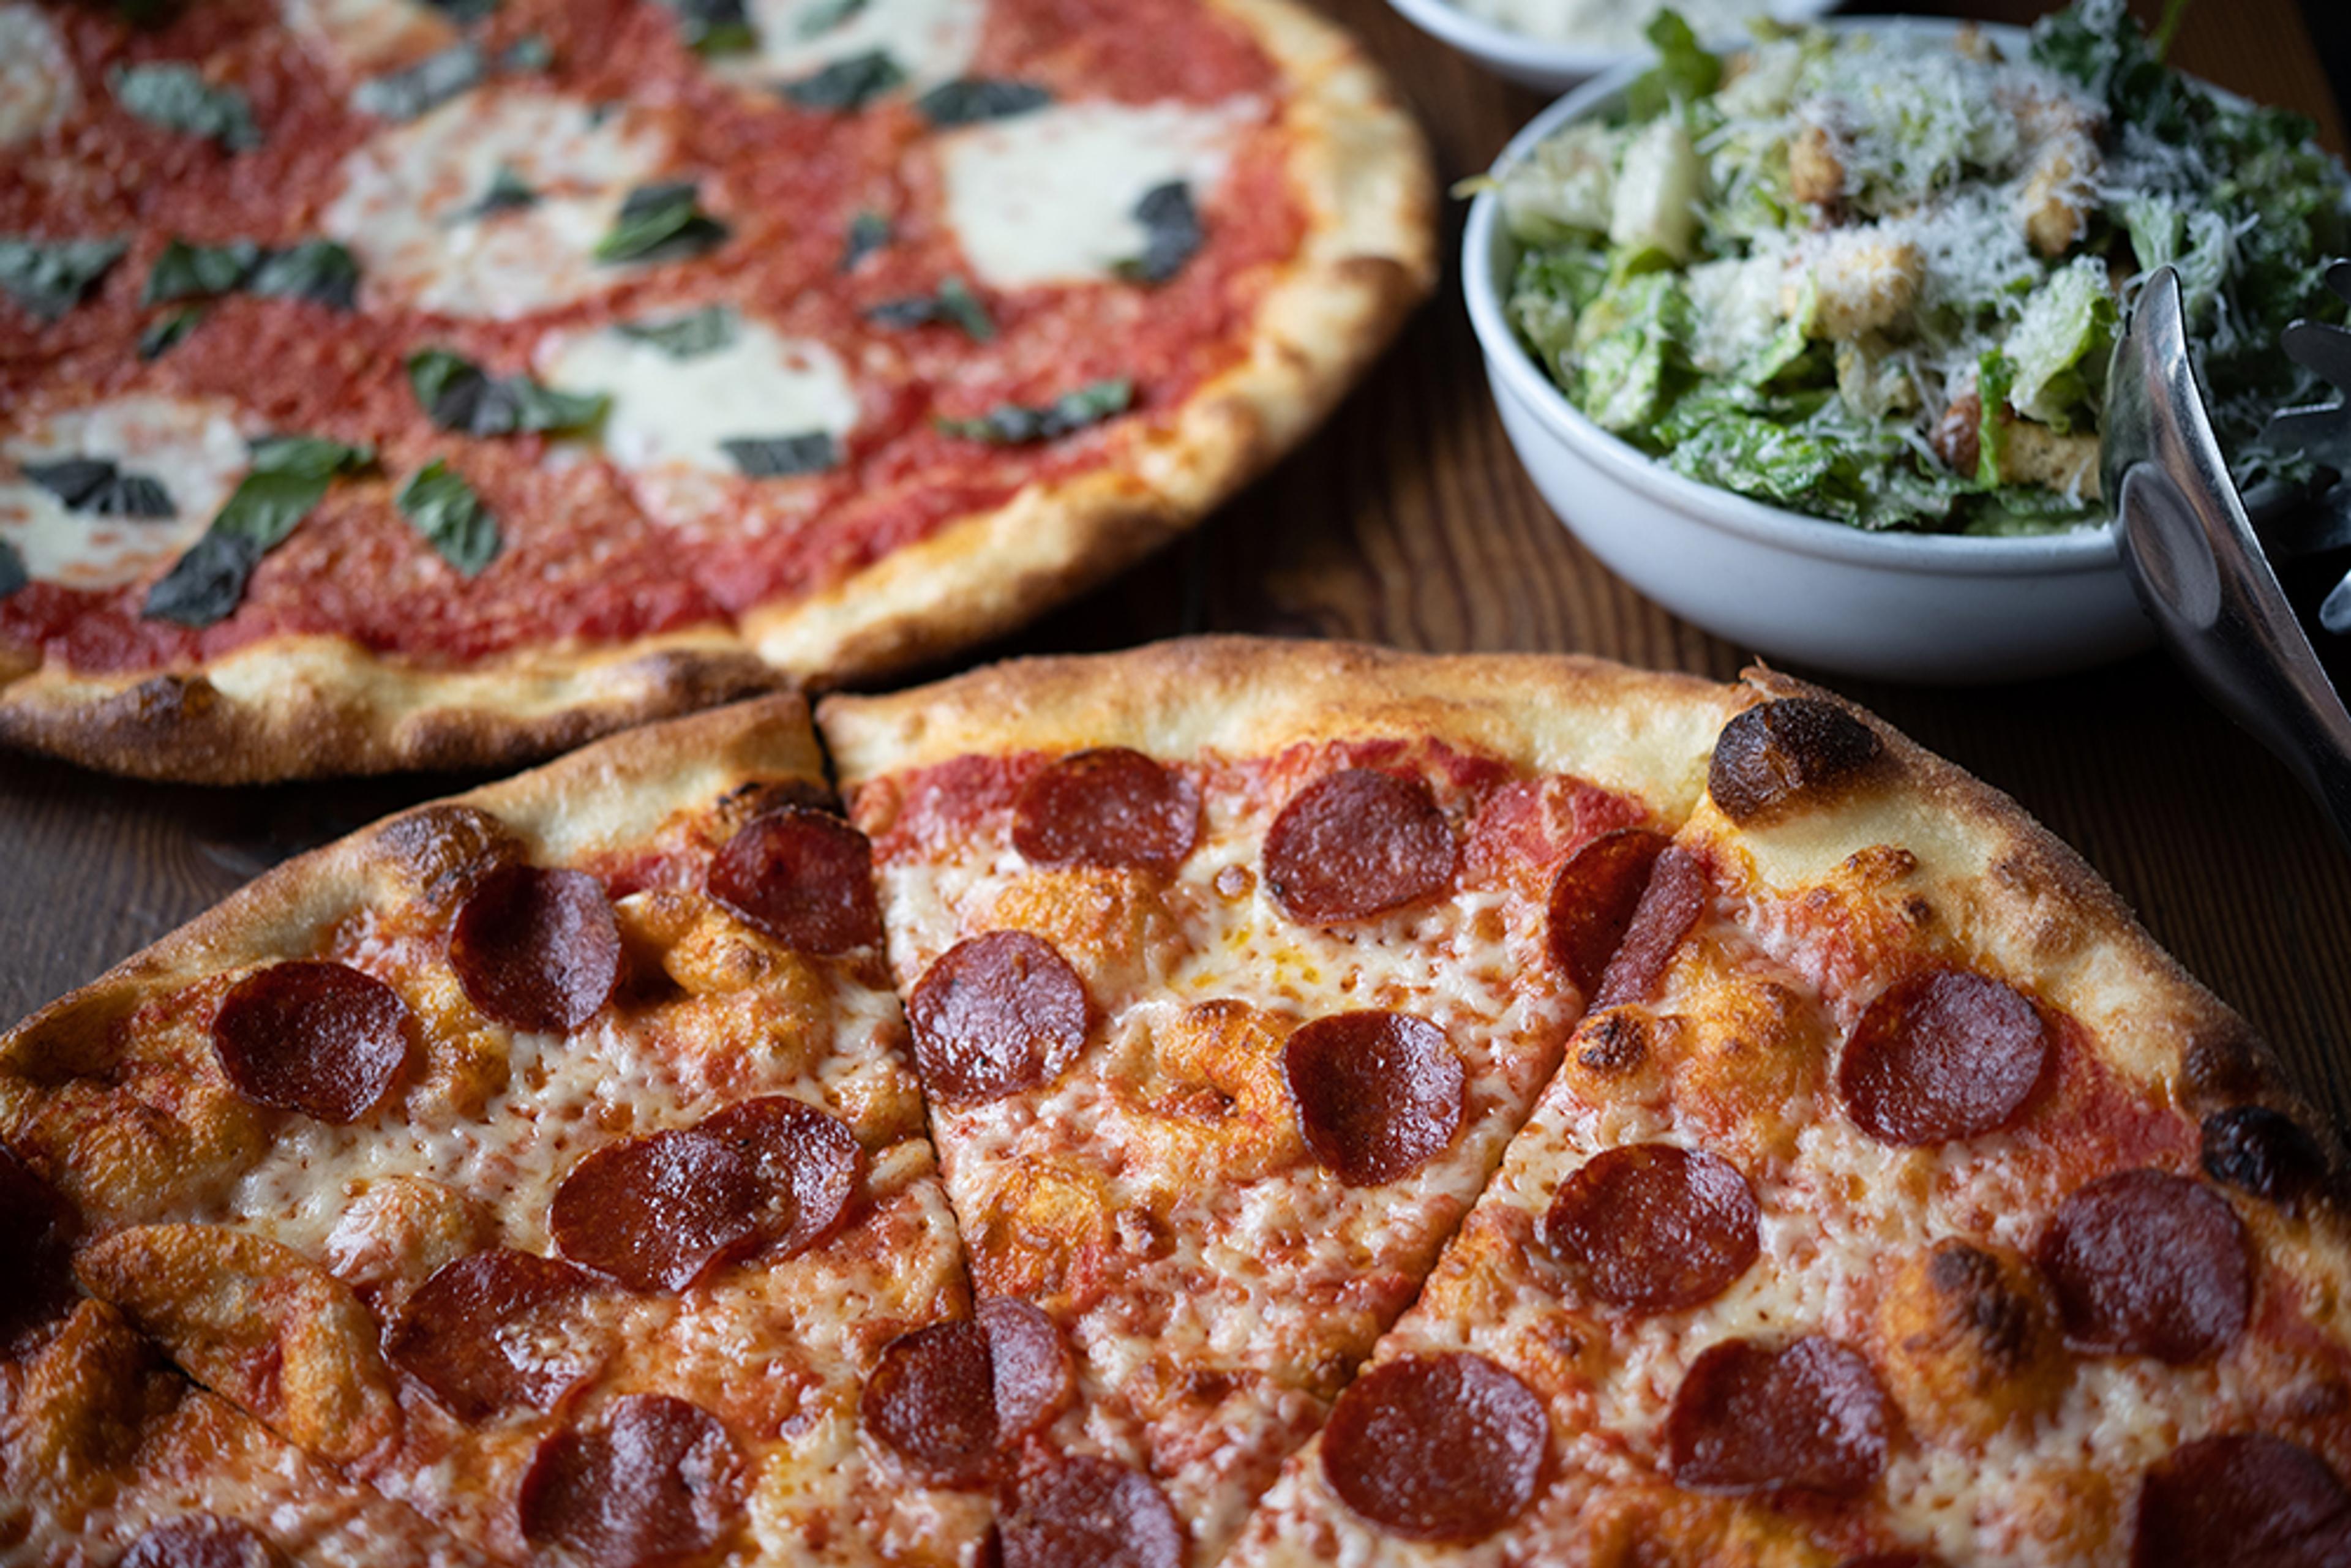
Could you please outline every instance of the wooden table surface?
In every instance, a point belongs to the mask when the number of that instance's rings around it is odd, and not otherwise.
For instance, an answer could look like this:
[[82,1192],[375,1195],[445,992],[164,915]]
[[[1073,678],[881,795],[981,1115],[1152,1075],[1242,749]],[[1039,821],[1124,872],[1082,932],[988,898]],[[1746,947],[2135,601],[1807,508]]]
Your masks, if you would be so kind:
[[[1491,406],[1450,263],[1437,297],[1322,434],[1192,538],[987,654],[1100,649],[1200,629],[1348,636],[1424,650],[1577,650],[1728,679],[1747,653],[1676,620],[1612,577],[1550,515],[1515,462]],[[1934,691],[1825,677],[1926,744],[2013,795],[2103,873],[2186,966],[2254,1021],[2340,1124],[2351,1128],[2351,863],[2282,768],[2211,711],[2170,665],[2152,654],[2089,676],[1995,688]],[[86,980],[274,862],[392,810],[471,781],[416,777],[227,791],[128,783],[8,756],[0,773],[0,1025]],[[1323,0],[1368,39],[1428,127],[1445,180],[1481,170],[1541,99],[1494,80],[1410,28],[1380,0]],[[2233,0],[2194,6],[2175,45],[2175,60],[2225,87],[2313,115],[2339,155],[2344,126],[2293,0]],[[2046,8],[2025,0],[1977,0],[1961,10],[2021,22]],[[1458,206],[1447,213],[1447,255],[1458,251]]]

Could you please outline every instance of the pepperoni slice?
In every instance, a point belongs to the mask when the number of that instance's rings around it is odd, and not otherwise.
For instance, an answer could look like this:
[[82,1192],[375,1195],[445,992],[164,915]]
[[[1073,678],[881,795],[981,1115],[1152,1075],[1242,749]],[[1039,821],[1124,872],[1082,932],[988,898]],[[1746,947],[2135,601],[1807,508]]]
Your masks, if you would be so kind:
[[1888,1443],[1887,1399],[1869,1363],[1855,1351],[1825,1336],[1808,1336],[1777,1347],[1750,1339],[1734,1339],[1711,1346],[1690,1365],[1666,1424],[1670,1468],[1675,1482],[1688,1489],[1736,1495],[1793,1489],[1842,1497],[1859,1495],[1876,1482],[1886,1463]]
[[959,944],[933,965],[914,988],[907,1008],[917,1064],[926,1090],[950,1104],[978,1104],[1049,1082],[1067,1068],[1083,1048],[1091,1012],[1083,983],[1053,946],[1025,932],[992,932]]
[[1646,1314],[1680,1310],[1717,1297],[1748,1270],[1760,1253],[1760,1209],[1751,1186],[1739,1169],[1710,1155],[1660,1143],[1611,1148],[1583,1165],[1560,1188],[1544,1218],[1546,1245],[1584,1288],[1604,1301]]
[[70,1203],[45,1178],[0,1144],[0,1257],[9,1260],[0,1271],[0,1356],[14,1353],[31,1335],[70,1307],[76,1294],[68,1262],[77,1218]]
[[610,998],[620,977],[622,946],[611,907],[601,883],[583,872],[508,866],[486,876],[460,908],[449,942],[448,958],[467,997],[486,1014],[520,1030],[567,1032],[592,1018]]
[[2074,1192],[2060,1207],[2042,1248],[2041,1265],[2053,1287],[2069,1340],[2081,1349],[2107,1354],[2148,1355],[2173,1364],[2191,1364],[2217,1354],[2243,1333],[2252,1299],[2250,1252],[2244,1227],[2226,1200],[2193,1180],[2152,1170],[2131,1170],[2106,1176]]
[[759,1239],[766,1197],[752,1162],[726,1140],[697,1129],[667,1131],[619,1142],[595,1151],[574,1166],[556,1192],[549,1212],[549,1229],[565,1256],[640,1291],[684,1290],[719,1264],[750,1248]]
[[591,1276],[570,1264],[504,1247],[460,1257],[438,1269],[410,1299],[383,1342],[392,1361],[424,1384],[444,1406],[463,1420],[475,1423],[519,1406],[550,1408],[590,1374],[593,1361],[563,1322],[566,1310],[597,1287]]
[[2328,1176],[2328,1157],[2317,1138],[2292,1117],[2262,1105],[2240,1105],[2215,1111],[2201,1124],[2201,1160],[2205,1172],[2216,1181],[2292,1211],[2323,1193]]
[[1071,1455],[1022,1478],[1011,1490],[1008,1509],[1000,1519],[998,1539],[1002,1568],[1181,1568],[1189,1556],[1186,1532],[1162,1491],[1148,1477],[1108,1459]]
[[756,817],[737,831],[713,859],[705,878],[710,895],[749,925],[797,951],[831,956],[879,942],[882,931],[873,883],[871,845],[864,835],[835,815],[792,805]]
[[599,1427],[561,1431],[542,1441],[521,1486],[519,1510],[524,1536],[536,1547],[559,1551],[582,1568],[627,1568],[688,1562],[724,1544],[734,1532],[742,1507],[743,1467],[740,1453],[719,1420],[695,1404],[668,1396],[634,1395],[617,1399]]
[[1198,842],[1201,803],[1191,780],[1131,748],[1108,747],[1080,751],[1057,760],[1032,778],[1021,791],[1015,810],[1013,842],[1023,857],[1037,864],[1131,867],[1171,875]]
[[1305,1143],[1317,1159],[1348,1186],[1378,1186],[1413,1172],[1451,1143],[1462,1121],[1465,1071],[1441,1030],[1425,1019],[1389,1011],[1359,1011],[1316,1019],[1292,1032],[1283,1049],[1283,1075]]
[[2133,1568],[2340,1568],[2351,1560],[2351,1494],[2323,1458],[2296,1443],[2260,1433],[2211,1437],[2181,1446],[2150,1469],[2139,1495]]
[[1704,867],[1694,855],[1677,845],[1666,848],[1656,858],[1621,944],[1609,962],[1589,1006],[1593,1012],[1644,1000],[1651,994],[1677,947],[1697,922],[1706,904],[1710,886]]
[[278,1568],[286,1560],[266,1539],[242,1522],[208,1513],[194,1513],[181,1516],[149,1529],[119,1561],[119,1568]]
[[847,1216],[862,1165],[862,1150],[852,1130],[838,1117],[790,1096],[769,1096],[744,1102],[706,1117],[695,1130],[729,1144],[748,1163],[761,1193],[761,1239],[782,1257],[797,1255],[831,1236]]
[[1934,967],[1907,976],[1878,994],[1863,1013],[1839,1062],[1838,1085],[1849,1114],[1865,1132],[1888,1145],[1923,1146],[1976,1137],[2015,1126],[2047,1075],[2053,1050],[2048,1032],[2032,1000],[2001,981],[1959,968]]
[[338,962],[281,962],[249,975],[230,990],[212,1020],[212,1042],[216,1058],[235,1092],[251,1103],[339,1124],[353,1123],[379,1102],[399,1071],[407,1053],[412,1014],[398,994],[381,981]]
[[1657,857],[1670,845],[1667,836],[1646,829],[1625,828],[1604,833],[1583,846],[1559,868],[1549,894],[1548,932],[1552,955],[1580,990],[1589,995],[1604,977],[1609,962],[1627,934]]
[[861,1396],[861,1415],[867,1428],[927,1479],[942,1484],[967,1484],[984,1478],[998,1450],[999,1434],[988,1333],[976,1322],[960,1320],[932,1324],[898,1336],[886,1346]]
[[1336,1403],[1324,1429],[1322,1460],[1326,1479],[1350,1509],[1388,1531],[1415,1539],[1467,1545],[1481,1541],[1513,1521],[1531,1501],[1541,1482],[1550,1441],[1550,1423],[1540,1399],[1514,1375],[1481,1354],[1457,1353],[1428,1358],[1404,1356],[1374,1367],[1351,1385]]
[[975,1318],[987,1336],[992,1370],[996,1418],[1001,1442],[1017,1442],[1040,1430],[1069,1403],[1073,1392],[1073,1375],[1066,1345],[1054,1322],[1037,1307],[1017,1298],[995,1297],[980,1301]]
[[1325,925],[1364,919],[1443,894],[1454,879],[1460,853],[1457,838],[1426,780],[1354,768],[1326,776],[1294,795],[1276,818],[1264,842],[1263,863],[1266,886],[1285,913],[1301,924]]
[[1761,824],[1801,806],[1829,802],[1875,772],[1885,747],[1876,733],[1835,703],[1799,696],[1759,705],[1736,716],[1721,731],[1709,764],[1708,792],[1719,810],[1742,827]]

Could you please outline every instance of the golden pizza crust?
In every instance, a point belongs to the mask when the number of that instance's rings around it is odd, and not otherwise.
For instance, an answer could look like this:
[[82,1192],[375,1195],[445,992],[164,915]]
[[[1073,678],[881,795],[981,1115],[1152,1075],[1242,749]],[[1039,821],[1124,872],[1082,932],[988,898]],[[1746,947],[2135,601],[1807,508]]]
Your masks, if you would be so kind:
[[1538,769],[1572,771],[1593,783],[1635,793],[1663,817],[1678,822],[1701,794],[1712,737],[1747,701],[1737,689],[1689,676],[1651,672],[1572,654],[1423,655],[1339,642],[1207,637],[1171,641],[1114,654],[1008,661],[914,690],[877,697],[833,696],[820,704],[818,719],[845,792],[884,776],[966,755],[1118,746],[1163,756],[1260,756],[1322,739],[1431,737],[1517,758]]
[[1425,140],[1368,57],[1347,34],[1290,0],[1208,0],[1248,29],[1276,63],[1285,84],[1280,110],[1292,183],[1307,218],[1300,250],[1270,282],[1240,363],[1207,382],[1178,409],[1116,426],[1108,465],[1064,480],[1031,484],[1001,507],[961,518],[813,596],[750,609],[737,628],[709,627],[619,644],[542,648],[471,666],[443,668],[373,654],[348,638],[308,634],[271,637],[193,668],[87,676],[0,649],[0,740],[133,777],[231,784],[351,773],[507,766],[553,753],[622,727],[776,689],[795,679],[825,685],[878,677],[1006,632],[1168,542],[1261,472],[1321,422],[1436,283],[1437,189]]

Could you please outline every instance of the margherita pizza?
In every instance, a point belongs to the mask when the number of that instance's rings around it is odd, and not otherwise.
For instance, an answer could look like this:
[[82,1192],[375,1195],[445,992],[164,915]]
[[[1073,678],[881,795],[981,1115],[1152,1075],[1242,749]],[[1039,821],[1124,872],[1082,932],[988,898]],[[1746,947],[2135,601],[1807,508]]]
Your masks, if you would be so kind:
[[244,0],[117,5],[0,0],[0,737],[122,772],[214,781],[517,760],[632,722],[796,681],[871,676],[994,634],[1162,543],[1244,482],[1320,418],[1433,280],[1433,190],[1419,135],[1352,41],[1290,0]]
[[0,1293],[0,1538],[30,1562],[874,1563],[1180,1568],[1313,1562],[1851,1568],[1980,1563],[2339,1566],[2351,1557],[2351,1265],[2331,1150],[2242,1024],[2166,959],[2081,862],[2001,797],[1836,699],[1763,672],[1733,687],[1564,657],[1413,657],[1328,644],[1214,640],[996,667],[893,697],[829,699],[817,725],[786,697],[651,727],[305,857],[0,1041],[0,1247],[26,1262]]

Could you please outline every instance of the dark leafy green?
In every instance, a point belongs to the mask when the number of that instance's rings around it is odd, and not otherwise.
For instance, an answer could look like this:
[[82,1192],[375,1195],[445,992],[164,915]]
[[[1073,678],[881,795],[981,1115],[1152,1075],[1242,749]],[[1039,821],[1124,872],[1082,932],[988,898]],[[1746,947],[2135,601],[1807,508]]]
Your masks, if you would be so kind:
[[7,598],[26,586],[31,579],[22,557],[11,541],[0,538],[0,599]]
[[256,296],[301,298],[345,311],[354,308],[360,274],[356,261],[340,243],[315,238],[285,249],[267,252],[244,287]]
[[130,114],[164,129],[210,139],[231,152],[246,152],[260,146],[263,141],[246,96],[237,89],[207,84],[198,68],[183,62],[169,61],[118,68],[108,78],[115,97]]
[[725,439],[718,444],[743,475],[754,478],[793,476],[837,467],[842,459],[839,444],[830,433],[819,431],[783,436]]
[[741,323],[733,308],[715,304],[673,319],[617,323],[616,329],[624,337],[653,346],[678,360],[691,359],[723,350],[736,342]]
[[904,70],[885,49],[876,49],[836,60],[810,75],[782,85],[778,89],[788,100],[801,108],[831,112],[851,112],[903,84],[906,79]]
[[571,394],[550,389],[522,374],[494,378],[464,358],[443,349],[429,349],[412,354],[406,363],[412,388],[419,402],[436,425],[451,432],[486,437],[525,432],[582,430],[601,420],[609,407],[610,398],[601,394]]
[[866,258],[889,246],[894,237],[889,218],[873,211],[861,211],[852,218],[848,229],[841,259],[837,267],[843,273],[852,271]]
[[152,361],[161,357],[186,338],[203,320],[204,310],[201,305],[189,305],[168,312],[158,318],[142,329],[137,346],[138,356],[143,361]]
[[613,227],[598,244],[593,254],[599,261],[646,263],[672,260],[701,254],[724,243],[730,234],[726,225],[699,210],[695,182],[668,182],[639,187],[625,198]]
[[871,0],[821,0],[802,12],[795,25],[795,32],[801,39],[813,39],[844,26],[866,9]]
[[150,306],[186,299],[213,298],[239,289],[256,268],[264,254],[262,248],[252,241],[237,240],[220,246],[200,246],[174,236],[152,263],[142,292],[141,304]]
[[746,52],[758,47],[758,34],[748,18],[742,0],[663,0],[676,16],[682,42],[698,54],[708,57]]
[[425,0],[433,8],[460,26],[468,26],[486,18],[498,9],[500,0]]
[[499,55],[497,64],[502,71],[526,74],[545,71],[553,65],[555,57],[552,46],[544,36],[535,33],[523,36],[508,46]]
[[47,241],[21,236],[0,236],[0,286],[27,312],[44,322],[57,319],[74,308],[128,250],[128,240],[118,238]]
[[469,38],[402,69],[362,81],[352,94],[352,104],[364,113],[396,121],[413,120],[478,85],[487,76],[488,63],[480,47]]
[[935,324],[956,325],[975,341],[990,341],[998,331],[982,301],[960,277],[950,276],[942,282],[935,295],[909,297],[879,303],[865,312],[868,319],[886,327],[904,329]]
[[1130,281],[1152,285],[1164,284],[1176,277],[1206,242],[1204,228],[1187,183],[1176,180],[1153,188],[1139,202],[1133,214],[1147,234],[1144,248],[1139,256],[1118,262],[1114,269],[1119,276]]
[[1029,444],[1061,438],[1126,412],[1134,402],[1133,382],[1120,379],[1096,382],[1077,389],[1041,407],[1006,403],[977,418],[940,420],[939,428],[947,434],[998,445]]
[[511,165],[500,164],[494,172],[489,185],[482,196],[455,215],[457,220],[476,220],[507,212],[527,209],[537,204],[541,197]]
[[452,567],[466,577],[477,577],[500,553],[501,540],[496,520],[465,478],[437,458],[408,478],[396,497],[396,505],[415,528]]
[[964,78],[941,84],[918,97],[914,107],[937,127],[949,128],[1016,116],[1040,109],[1053,102],[1050,89],[1034,83],[998,78]]
[[143,520],[174,517],[175,508],[167,488],[151,476],[122,471],[112,460],[81,456],[44,463],[26,463],[19,465],[25,479],[50,492],[69,511]]
[[200,538],[150,591],[141,612],[148,617],[199,630],[228,617],[244,600],[252,573],[265,555],[283,541],[325,495],[335,476],[363,471],[375,460],[369,449],[304,435],[274,435],[254,442],[250,453],[252,467]]

